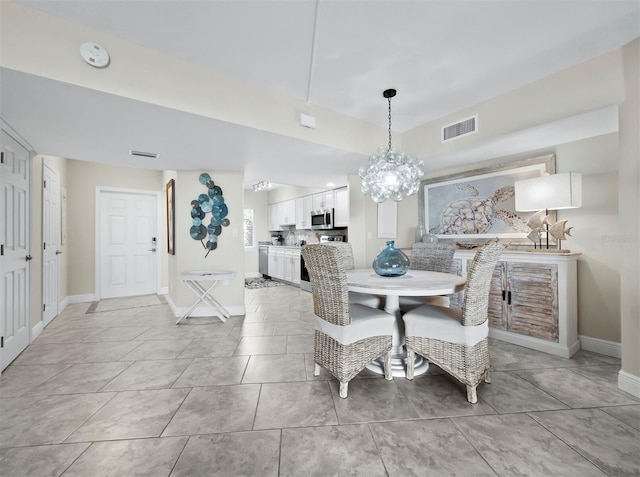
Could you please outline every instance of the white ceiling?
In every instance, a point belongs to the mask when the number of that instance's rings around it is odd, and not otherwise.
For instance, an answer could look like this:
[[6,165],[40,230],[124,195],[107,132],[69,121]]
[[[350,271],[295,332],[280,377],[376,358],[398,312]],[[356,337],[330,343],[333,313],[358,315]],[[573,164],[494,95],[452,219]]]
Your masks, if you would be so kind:
[[[386,128],[387,110],[381,91],[392,86],[399,91],[393,102],[393,129],[404,131],[514,89],[614,49],[640,36],[640,2],[634,1],[519,1],[319,0],[131,1],[19,0],[23,4],[234,77]],[[162,152],[159,161],[142,160],[135,165],[148,168],[244,170],[248,183],[261,179],[316,188],[355,171],[364,158],[360,155],[131,100],[4,69],[2,71],[2,115],[41,152],[73,158],[132,164],[121,152],[132,148]]]

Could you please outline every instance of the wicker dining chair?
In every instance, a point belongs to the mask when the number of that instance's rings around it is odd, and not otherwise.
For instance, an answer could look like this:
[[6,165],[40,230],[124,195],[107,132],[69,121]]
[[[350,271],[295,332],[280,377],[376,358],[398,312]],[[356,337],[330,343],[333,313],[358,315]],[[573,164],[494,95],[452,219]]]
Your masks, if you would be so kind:
[[[385,300],[384,296],[362,293],[349,291],[348,295],[349,297],[349,303],[355,303],[371,307],[380,309],[380,310],[384,309],[385,304]],[[355,268],[355,263],[351,244],[347,242],[328,242],[323,245],[327,245],[332,246],[339,250],[342,256],[345,270],[351,270]]]
[[481,381],[490,382],[490,365],[488,347],[488,303],[491,278],[498,260],[503,249],[503,245],[496,242],[491,242],[479,248],[469,265],[467,279],[464,290],[464,302],[461,310],[431,305],[423,305],[407,313],[403,317],[405,328],[407,355],[407,379],[413,379],[414,375],[413,365],[415,353],[423,356],[466,385],[468,402],[477,403],[477,387]]
[[306,264],[312,286],[315,320],[314,353],[314,375],[319,376],[321,366],[340,381],[340,398],[347,398],[349,381],[359,373],[371,361],[384,355],[384,371],[386,380],[392,380],[391,365],[392,334],[396,317],[381,310],[348,302],[347,281],[343,256],[337,248],[318,244],[311,244],[303,247],[301,252]]
[[[447,273],[454,273],[453,266],[453,261],[456,248],[456,243],[452,240],[438,240],[437,242],[429,243],[418,242],[413,244],[410,256],[410,269],[417,270],[433,271]],[[449,297],[445,296],[413,297],[406,297],[400,296],[400,308],[403,312],[407,312],[424,304],[430,304],[442,306],[449,306]]]

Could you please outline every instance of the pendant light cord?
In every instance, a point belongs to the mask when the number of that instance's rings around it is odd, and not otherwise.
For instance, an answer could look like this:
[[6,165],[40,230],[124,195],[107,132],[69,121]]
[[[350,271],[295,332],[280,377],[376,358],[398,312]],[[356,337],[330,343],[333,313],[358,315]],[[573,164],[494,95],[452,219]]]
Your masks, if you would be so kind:
[[388,121],[389,125],[388,128],[389,138],[389,142],[388,151],[390,151],[392,147],[392,143],[391,122],[391,97],[388,97]]

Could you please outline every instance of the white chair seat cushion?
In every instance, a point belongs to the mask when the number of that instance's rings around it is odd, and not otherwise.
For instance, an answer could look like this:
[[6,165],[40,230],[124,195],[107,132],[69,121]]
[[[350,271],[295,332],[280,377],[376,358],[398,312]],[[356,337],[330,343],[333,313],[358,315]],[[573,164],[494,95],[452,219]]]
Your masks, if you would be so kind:
[[462,314],[461,310],[454,309],[430,305],[423,305],[407,313],[403,317],[405,325],[405,336],[416,336],[459,344],[467,346],[473,346],[488,336],[488,320],[479,325],[473,326],[464,326],[461,324]]
[[362,305],[354,304],[349,304],[349,310],[352,324],[344,326],[336,325],[328,322],[316,316],[315,321],[316,330],[320,331],[342,344],[347,345],[354,343],[362,339],[369,338],[375,336],[392,335],[395,319],[395,317],[381,310]]

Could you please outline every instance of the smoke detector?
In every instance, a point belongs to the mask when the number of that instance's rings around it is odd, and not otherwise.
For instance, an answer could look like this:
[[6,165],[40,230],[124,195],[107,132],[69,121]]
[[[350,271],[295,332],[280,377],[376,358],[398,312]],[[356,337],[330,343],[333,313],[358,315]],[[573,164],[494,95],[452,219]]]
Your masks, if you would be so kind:
[[96,68],[106,68],[110,62],[110,57],[108,53],[104,48],[97,44],[92,42],[86,42],[81,44],[80,49],[80,54],[86,63]]

